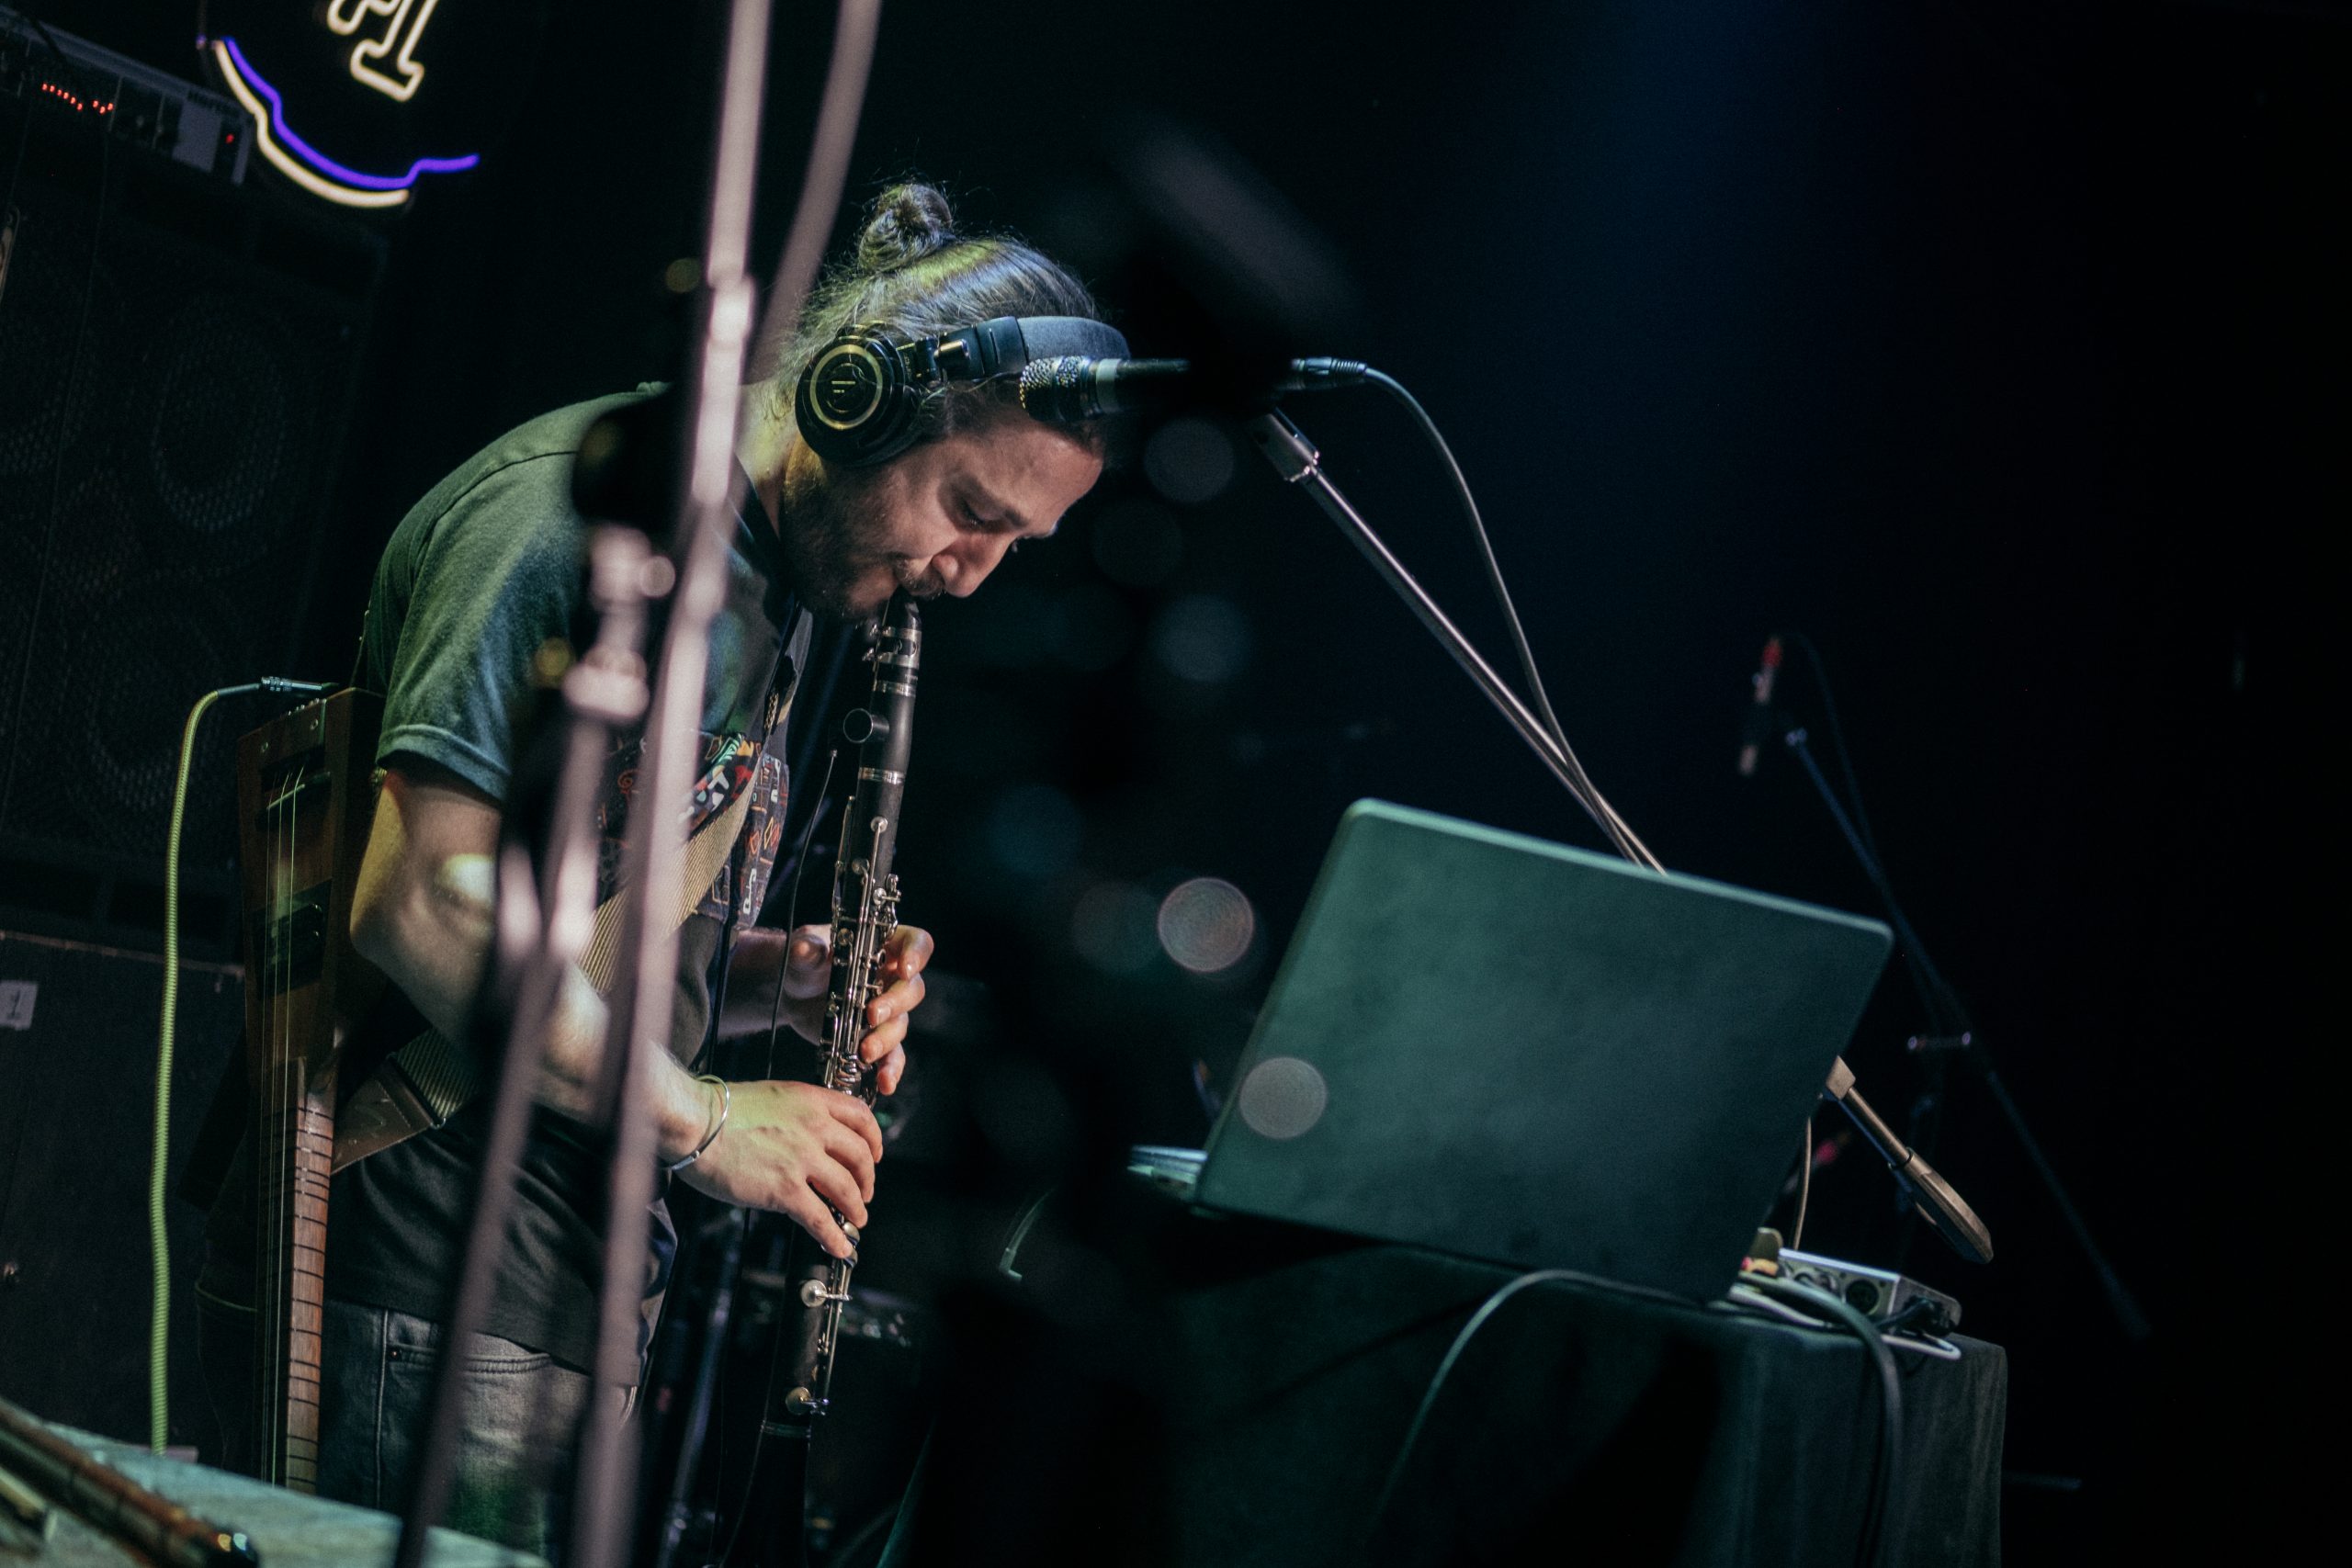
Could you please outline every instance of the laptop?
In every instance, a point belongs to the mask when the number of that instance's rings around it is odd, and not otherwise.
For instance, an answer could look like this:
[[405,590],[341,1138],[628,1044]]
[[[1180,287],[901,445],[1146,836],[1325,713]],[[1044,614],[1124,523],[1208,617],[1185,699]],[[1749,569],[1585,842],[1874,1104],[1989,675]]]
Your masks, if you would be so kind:
[[[1199,1164],[1191,1196],[1203,1206],[1422,1247],[1518,1268],[1564,1268],[1702,1301],[1721,1295],[1802,1146],[1802,1129],[1883,968],[1893,941],[1882,923],[1694,877],[1660,874],[1555,843],[1368,799],[1345,813]],[[1167,1151],[1137,1151],[1138,1167],[1180,1185],[1189,1160]]]

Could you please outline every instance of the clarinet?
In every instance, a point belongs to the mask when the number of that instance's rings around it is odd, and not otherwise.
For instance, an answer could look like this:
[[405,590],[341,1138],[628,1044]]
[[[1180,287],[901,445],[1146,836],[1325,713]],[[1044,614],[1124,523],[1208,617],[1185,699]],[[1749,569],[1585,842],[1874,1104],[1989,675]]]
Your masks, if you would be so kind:
[[[899,888],[891,865],[909,755],[921,637],[919,607],[902,593],[886,607],[868,659],[875,673],[867,705],[848,716],[843,733],[859,747],[857,771],[836,858],[832,900],[831,969],[820,1084],[872,1105],[877,1094],[873,1067],[860,1056],[868,1005],[883,987],[879,972],[887,942],[897,925]],[[834,1216],[851,1243],[852,1256],[838,1259],[811,1244],[796,1247],[776,1359],[773,1362],[761,1443],[773,1446],[778,1464],[765,1474],[784,1494],[767,1494],[777,1522],[794,1527],[770,1532],[756,1556],[763,1563],[791,1563],[801,1558],[806,1452],[818,1418],[827,1412],[842,1321],[861,1236],[846,1218]]]

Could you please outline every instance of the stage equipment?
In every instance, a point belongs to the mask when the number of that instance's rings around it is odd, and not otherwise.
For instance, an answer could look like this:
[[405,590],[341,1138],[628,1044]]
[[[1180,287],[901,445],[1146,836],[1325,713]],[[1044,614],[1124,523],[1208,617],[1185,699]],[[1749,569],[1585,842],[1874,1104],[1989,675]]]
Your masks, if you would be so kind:
[[1778,1278],[1835,1296],[1883,1326],[1889,1320],[1901,1319],[1908,1331],[1941,1336],[1957,1327],[1962,1318],[1962,1305],[1956,1299],[1898,1272],[1784,1248],[1777,1253]]
[[[1908,1353],[1868,1329],[1900,1365],[1904,1471],[1935,1480],[1876,1501],[1885,1467],[1884,1369],[1859,1334],[1592,1281],[1541,1277],[1413,1247],[1374,1244],[1136,1194],[1117,1212],[1115,1242],[1079,1221],[1069,1195],[1050,1205],[1012,1259],[1036,1331],[995,1341],[1001,1353],[950,1365],[914,1517],[911,1562],[953,1562],[974,1529],[991,1522],[1037,1561],[1086,1560],[1100,1544],[1064,1523],[1087,1506],[1070,1475],[1092,1450],[1062,1445],[1000,1397],[1004,1387],[1032,1388],[1042,1401],[1091,1377],[1153,1403],[1147,1439],[1168,1529],[1137,1558],[1192,1568],[1302,1568],[1555,1562],[1562,1541],[1605,1541],[1611,1562],[1736,1564],[1854,1563],[1875,1523],[1888,1562],[1987,1568],[1997,1562],[2007,1359],[1998,1346],[1955,1337],[1959,1357]],[[1120,1293],[1105,1290],[1108,1245],[1148,1258],[1153,1303],[1086,1340]]]
[[207,1520],[124,1475],[121,1472],[66,1440],[7,1400],[0,1399],[0,1465],[28,1483],[50,1502],[66,1508],[111,1540],[165,1568],[258,1568],[260,1557],[246,1536]]
[[[794,411],[802,439],[826,462],[852,467],[876,466],[903,454],[918,438],[922,406],[952,386],[1019,377],[1025,407],[1031,373],[1041,364],[1094,363],[1073,355],[1125,354],[1128,344],[1117,330],[1086,317],[999,317],[944,333],[909,340],[895,339],[881,326],[862,323],[838,335],[813,357],[797,383]],[[1135,363],[1109,358],[1105,365]]]
[[31,113],[53,121],[68,135],[107,135],[120,144],[158,152],[192,169],[235,184],[243,183],[253,141],[252,122],[234,99],[190,84],[63,31],[39,25],[10,8],[0,7],[0,98],[29,97]]
[[[464,1344],[482,1322],[549,1021],[568,966],[579,957],[593,919],[597,858],[594,807],[611,736],[644,717],[639,797],[684,801],[693,782],[698,713],[741,474],[733,451],[747,347],[755,335],[756,293],[746,271],[772,0],[732,0],[722,41],[704,250],[700,328],[684,376],[672,513],[676,557],[657,564],[640,527],[596,528],[588,566],[597,644],[561,677],[560,704],[525,749],[526,766],[503,816],[497,871],[497,932],[473,1013],[474,1043],[503,1056],[466,1258],[444,1326],[451,1343]],[[653,1133],[644,1094],[673,1008],[677,932],[670,919],[684,880],[683,823],[672,810],[633,812],[622,859],[623,911],[595,1124],[610,1141],[607,1213],[640,1214],[653,1201]],[[877,21],[876,0],[843,0],[820,123],[769,310],[779,322],[796,319],[841,197]],[[630,1549],[639,1468],[618,1401],[592,1401],[574,1481],[571,1560],[580,1568],[617,1568]],[[594,1377],[606,1385],[634,1384],[648,1239],[645,1224],[608,1225]],[[395,1568],[420,1568],[430,1526],[447,1504],[461,1412],[458,1357],[448,1357],[436,1383]],[[650,602],[673,591],[649,701],[643,655]]]
[[[225,1550],[228,1563],[261,1562],[268,1568],[344,1568],[386,1562],[393,1546],[397,1520],[377,1510],[317,1499],[239,1474],[93,1436],[62,1422],[33,1423],[58,1443],[54,1461],[87,1476],[85,1500],[97,1511],[111,1509],[118,1489],[138,1487],[184,1526],[214,1522],[220,1529],[193,1543],[198,1551]],[[0,1560],[14,1568],[154,1568],[188,1563],[187,1555],[160,1553],[139,1543],[150,1531],[117,1533],[79,1515],[71,1505],[45,1509],[51,1522],[45,1541],[12,1529],[5,1483],[0,1483]],[[503,1546],[442,1529],[434,1539],[434,1568],[513,1568],[530,1560]],[[0,1474],[6,1474],[6,1458],[0,1454]],[[250,1554],[238,1555],[240,1539]]]
[[[1476,649],[1351,505],[1323,468],[1320,452],[1278,408],[1259,415],[1248,423],[1251,438],[1287,482],[1303,485],[1416,615],[1625,857],[1663,876],[1664,867],[1590,781],[1568,743],[1548,701],[1466,482],[1436,425],[1399,382],[1369,367],[1364,378],[1399,398],[1444,458],[1465,504],[1533,697],[1544,716],[1540,719]],[[1973,1261],[1989,1260],[1989,1239],[1962,1205],[1959,1212],[1937,1216],[1939,1232]],[[1840,1059],[1832,1066],[1832,1095],[1870,1136],[1873,1126],[1884,1130],[1854,1087],[1852,1075]],[[1914,1156],[1898,1140],[1884,1152],[1898,1168]],[[1984,1245],[1972,1251],[1958,1238],[1973,1232]]]
[[166,1210],[168,1156],[180,964],[179,876],[190,768],[203,718],[213,705],[223,698],[258,693],[322,694],[334,690],[330,685],[274,676],[208,693],[192,707],[184,725],[166,845],[164,971],[155,1072],[154,1120],[149,1196],[150,1237],[153,1265],[150,1347],[150,1448],[160,1454],[168,1443],[168,1337],[171,1273]]
[[[1788,636],[1807,656],[1847,784],[1848,798],[1842,801],[1815,755],[1805,726],[1777,705],[1763,710],[1788,750],[1794,754],[1884,907],[1928,1020],[1928,1031],[1908,1040],[1907,1050],[1920,1061],[1928,1084],[1911,1116],[1914,1142],[1928,1142],[1944,1091],[1945,1065],[1955,1057],[1977,1072],[2100,1283],[2101,1290],[2126,1338],[2143,1343],[2154,1330],[2137,1298],[2116,1272],[2007,1088],[1959,994],[1930,956],[1895,897],[1870,827],[1821,656],[1810,638],[1793,632]],[[1905,1191],[1921,1196],[1917,1211],[1953,1245],[1958,1216],[1939,1201],[1944,1196],[1958,1203],[1948,1184],[1921,1182],[1912,1174],[1920,1165],[1915,1149],[1905,1163],[1903,1144],[1873,1115],[1860,1129],[1905,1184]],[[1768,653],[1784,640],[1776,635],[1768,645]]]
[[247,1079],[253,1092],[249,1122],[255,1157],[254,1343],[252,1443],[259,1477],[303,1492],[315,1492],[328,1205],[343,1044],[383,991],[383,976],[350,946],[351,906],[373,813],[372,774],[381,699],[348,688],[249,734],[239,744],[238,790],[248,933],[245,952]]
[[[162,1283],[175,1308],[166,1316],[168,1398],[159,1401],[150,1384],[155,1277],[149,1087],[157,1076],[157,996],[164,968],[157,955],[43,936],[0,931],[0,1390],[46,1416],[122,1440],[150,1441],[152,1412],[169,1409],[168,1442],[216,1451],[217,1438],[198,1361],[198,1317],[191,1294],[205,1226],[201,1208],[174,1201],[163,1207],[168,1261]],[[177,1037],[167,1089],[181,1103],[204,1104],[239,1052],[243,1009],[242,979],[235,965],[198,960],[181,965]],[[166,1185],[202,1159],[205,1135],[193,1118],[181,1118],[167,1129]]]
[[1351,386],[1367,378],[1369,369],[1362,362],[1324,357],[1291,359],[1268,372],[1255,372],[1244,366],[1215,367],[1182,359],[1063,356],[1037,360],[1021,371],[1019,393],[1024,412],[1046,423],[1070,424],[1123,413],[1171,412],[1193,407],[1260,412],[1283,393]]
[[[384,257],[380,239],[235,179],[242,119],[204,90],[124,64],[88,45],[0,27],[0,200],[6,258],[0,299],[0,889],[8,924],[69,938],[152,948],[160,944],[166,818],[179,738],[175,726],[129,716],[183,715],[201,694],[305,661],[311,582],[327,544],[335,470]],[[235,823],[232,731],[205,738],[195,755],[186,834],[187,928],[204,956],[227,956],[233,939]]]
[[1688,877],[1658,878],[1611,858],[1378,801],[1358,801],[1344,815],[1208,1142],[1194,1199],[1203,1205],[1527,1268],[1568,1269],[1701,1302],[1720,1297],[1773,1199],[1790,1140],[1873,988],[1893,938],[1880,923]]
[[[594,642],[540,698],[541,715],[530,725],[503,813],[496,867],[496,920],[485,978],[469,1013],[465,1043],[481,1062],[498,1064],[492,1106],[463,1259],[442,1320],[449,1345],[470,1344],[487,1312],[549,1030],[569,969],[582,958],[595,924],[596,851],[593,826],[604,763],[614,742],[643,716],[647,700],[640,656],[650,600],[664,582],[649,542],[634,528],[596,527],[590,540],[588,600],[594,613]],[[447,1508],[463,1409],[461,1355],[445,1357],[435,1382],[394,1558],[400,1568],[421,1565],[432,1526]],[[635,1233],[643,1243],[641,1225],[616,1224],[611,1229]]]
[[[921,613],[913,599],[899,594],[888,605],[869,655],[875,672],[867,705],[850,714],[844,733],[859,749],[855,783],[841,831],[833,884],[831,975],[820,1083],[871,1107],[877,1094],[874,1070],[859,1054],[868,1026],[866,1008],[885,987],[880,972],[888,938],[898,924],[899,886],[891,868],[909,762],[921,641]],[[744,1506],[748,1516],[736,1531],[730,1562],[780,1565],[797,1561],[803,1548],[808,1451],[818,1418],[826,1413],[861,1235],[842,1214],[834,1213],[854,1251],[847,1258],[835,1258],[804,1238],[794,1237],[764,1393],[764,1407]]]
[[1853,1074],[1841,1058],[1834,1066],[1825,1092],[1840,1104],[1896,1179],[1899,1192],[1909,1201],[1910,1209],[1927,1219],[1956,1253],[1973,1262],[1989,1262],[1993,1252],[1988,1230],[1951,1186],[1916,1149],[1909,1146],[1853,1090]]

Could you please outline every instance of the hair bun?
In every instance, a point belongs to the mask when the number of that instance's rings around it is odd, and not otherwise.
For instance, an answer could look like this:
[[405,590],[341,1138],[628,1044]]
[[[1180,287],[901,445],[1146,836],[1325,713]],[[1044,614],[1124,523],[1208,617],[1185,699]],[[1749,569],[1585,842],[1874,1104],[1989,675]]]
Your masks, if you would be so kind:
[[857,243],[856,261],[860,270],[880,274],[904,267],[952,243],[956,239],[950,205],[942,192],[928,185],[910,183],[891,186],[877,197]]

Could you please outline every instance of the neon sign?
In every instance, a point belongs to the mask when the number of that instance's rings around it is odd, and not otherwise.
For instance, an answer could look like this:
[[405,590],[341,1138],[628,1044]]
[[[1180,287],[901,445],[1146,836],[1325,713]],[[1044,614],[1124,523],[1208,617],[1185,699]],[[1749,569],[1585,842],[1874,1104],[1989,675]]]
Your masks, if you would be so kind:
[[254,119],[258,152],[278,174],[312,196],[349,208],[379,210],[403,208],[424,183],[476,167],[518,101],[515,64],[535,55],[545,0],[329,0],[299,7],[280,0],[205,0],[203,49],[228,90]]
[[244,61],[234,39],[222,39],[213,42],[214,56],[232,92],[256,120],[258,145],[266,160],[307,191],[340,204],[362,208],[385,208],[405,204],[418,177],[424,173],[453,172],[476,166],[479,155],[469,154],[456,158],[418,158],[402,175],[373,175],[343,166],[303,141],[285,122],[281,96]]
[[[369,14],[389,16],[382,36],[361,40],[351,51],[348,69],[354,78],[401,102],[408,102],[421,85],[425,69],[413,59],[415,48],[439,0],[333,0],[326,16],[327,26],[338,35],[352,35]],[[392,64],[399,74],[397,80],[376,68],[374,62],[392,52],[396,43],[400,48]]]

